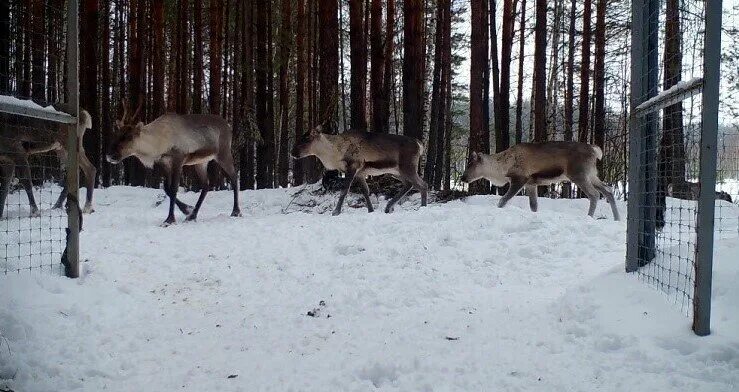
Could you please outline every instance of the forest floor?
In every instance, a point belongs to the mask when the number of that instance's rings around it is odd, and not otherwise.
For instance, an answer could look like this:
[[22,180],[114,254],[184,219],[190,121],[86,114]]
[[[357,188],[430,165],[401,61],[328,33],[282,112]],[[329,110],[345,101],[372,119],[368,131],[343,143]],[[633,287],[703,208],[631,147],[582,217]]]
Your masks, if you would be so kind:
[[[355,196],[339,217],[329,215],[337,195],[310,197],[307,190],[293,198],[296,189],[241,192],[243,217],[231,218],[231,192],[210,192],[197,221],[161,228],[168,207],[160,190],[116,186],[96,192],[96,212],[85,217],[85,230],[81,233],[82,276],[76,280],[29,271],[0,276],[0,390],[29,391],[418,391],[736,391],[739,386],[739,244],[736,229],[739,207],[727,205],[721,210],[730,228],[717,237],[713,290],[713,334],[702,338],[693,335],[684,305],[624,270],[625,222],[613,222],[608,204],[600,202],[595,220],[586,216],[587,200],[540,200],[539,213],[530,213],[526,197],[516,197],[506,209],[494,208],[498,196],[477,196],[419,209],[417,194],[391,214],[368,213]],[[182,193],[185,202],[194,203],[197,193]],[[376,207],[387,202],[373,198]]]

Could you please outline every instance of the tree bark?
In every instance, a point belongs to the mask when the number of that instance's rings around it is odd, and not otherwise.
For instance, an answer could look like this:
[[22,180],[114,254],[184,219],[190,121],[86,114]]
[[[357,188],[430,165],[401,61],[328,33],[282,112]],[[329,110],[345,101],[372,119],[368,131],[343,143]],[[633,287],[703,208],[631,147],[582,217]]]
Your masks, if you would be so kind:
[[435,39],[434,48],[434,66],[433,71],[430,122],[427,155],[424,170],[424,180],[433,187],[436,161],[436,152],[439,132],[443,132],[443,128],[438,125],[444,124],[443,113],[444,101],[443,103],[445,86],[442,85],[443,53],[445,45],[444,40],[444,36],[445,0],[437,0]]
[[510,91],[511,67],[512,49],[514,33],[515,12],[517,0],[504,0],[503,6],[502,25],[500,75],[499,97],[498,102],[499,107],[496,125],[496,153],[507,149],[510,145],[510,117],[509,113],[510,101]]
[[[574,70],[575,48],[575,38],[576,8],[577,0],[571,0],[570,9],[570,14],[568,38],[568,54],[566,76],[564,127],[564,141],[572,141],[574,136],[573,130],[574,124]],[[570,198],[572,195],[572,184],[569,182],[564,182],[562,189],[562,198]]]
[[536,0],[535,50],[534,67],[534,100],[533,104],[534,108],[534,141],[539,142],[546,141],[547,137],[546,130],[546,115],[547,111],[546,104],[546,61],[547,33],[546,29],[547,21],[547,0]]
[[[595,46],[594,83],[595,104],[594,113],[595,122],[594,120],[593,140],[594,144],[598,146],[605,152],[604,140],[605,136],[605,76],[606,24],[607,0],[598,0],[596,7]],[[602,160],[598,162],[599,169],[602,169]]]
[[383,74],[385,58],[384,56],[382,34],[382,0],[372,0],[370,12],[370,44],[371,48],[370,73],[370,93],[372,120],[370,129],[374,132],[381,132],[383,128],[383,114],[382,110],[383,90]]
[[254,0],[247,0],[243,2],[243,25],[241,79],[242,115],[240,122],[243,132],[247,133],[242,138],[244,145],[241,146],[240,155],[240,189],[254,189],[255,181],[255,162],[254,137],[257,133],[257,130],[253,129],[254,109]]
[[257,125],[262,139],[257,145],[256,189],[273,188],[274,168],[274,147],[273,118],[269,116],[270,103],[272,98],[269,94],[269,87],[271,76],[268,59],[271,45],[271,32],[269,24],[269,16],[271,12],[271,2],[267,0],[258,0],[255,13],[256,27],[255,64],[255,71],[256,91],[255,100]]
[[588,122],[589,108],[589,90],[590,68],[590,59],[592,4],[592,0],[584,0],[583,26],[582,47],[582,55],[580,79],[581,81],[579,101],[578,141],[583,142],[587,142],[589,137],[589,126]]
[[[0,95],[9,95],[10,91],[10,38],[0,39],[0,53],[5,54],[0,57]],[[0,4],[0,37],[10,37],[10,27],[11,23],[10,16],[10,1],[2,1]]]
[[[103,2],[103,11],[101,27],[101,54],[100,59],[101,81],[101,134],[102,138],[101,142],[103,150],[107,148],[111,141],[112,127],[111,106],[112,108],[111,95],[110,54],[110,27],[112,23],[110,16],[111,9],[109,1]],[[101,159],[99,168],[101,173],[101,185],[108,188],[111,184],[111,165],[105,160]]]
[[[665,108],[663,114],[663,131],[660,148],[660,176],[663,180],[665,189],[670,184],[677,186],[685,181],[685,151],[683,125],[682,102],[678,102]],[[664,72],[663,81],[663,89],[669,89],[681,81],[682,62],[681,39],[680,2],[676,0],[667,0],[666,3],[664,56],[663,61]]]
[[[305,108],[304,106],[305,98],[306,68],[308,65],[306,61],[306,50],[305,45],[306,25],[305,4],[305,0],[296,0],[296,22],[297,26],[296,43],[296,61],[295,65],[296,87],[295,139],[297,139],[305,133],[304,122],[304,116]],[[304,165],[302,161],[297,160],[293,162],[293,185],[297,186],[304,183]]]
[[209,65],[210,72],[209,79],[209,110],[211,114],[220,114],[222,109],[222,98],[221,94],[222,84],[222,71],[221,60],[223,55],[222,51],[223,35],[223,0],[211,0],[210,19],[210,51],[209,56],[210,60]]
[[[486,1],[471,1],[471,19],[470,88],[470,130],[468,150],[468,159],[473,152],[482,153],[489,153],[489,143],[485,143],[484,133],[488,133],[488,125],[485,121],[485,111],[484,106],[487,101],[484,95],[484,86],[486,75],[488,71],[488,47],[487,12]],[[487,193],[489,189],[487,181],[481,180],[469,185],[469,191],[474,194]]]
[[291,0],[282,0],[281,9],[281,17],[279,75],[280,124],[279,156],[278,157],[278,173],[277,177],[279,186],[284,187],[288,187],[289,169],[289,133],[289,86],[288,74],[290,55],[291,38],[293,35],[291,23]]
[[205,59],[203,54],[202,17],[203,8],[202,7],[202,1],[195,0],[193,3],[193,32],[194,36],[193,41],[194,52],[193,57],[193,91],[192,112],[197,114],[202,113],[203,81],[204,77],[203,66]]
[[424,32],[424,0],[405,0],[404,5],[403,78],[403,107],[404,111],[403,122],[403,134],[423,141],[424,104],[425,96],[424,92],[425,76],[425,46],[423,42]]
[[384,78],[382,92],[382,128],[381,132],[385,133],[389,133],[390,129],[390,106],[391,100],[395,101],[395,96],[393,88],[394,84],[394,50],[395,28],[395,0],[387,0],[386,15],[386,24],[384,66],[385,67],[383,76]]
[[522,143],[523,139],[522,112],[523,114],[523,95],[524,73],[525,43],[525,37],[526,5],[526,0],[522,0],[521,7],[521,14],[519,27],[520,33],[518,67],[518,80],[516,106],[515,131],[515,143],[517,144]]
[[366,90],[367,68],[367,48],[364,33],[364,0],[349,0],[350,55],[351,77],[350,83],[351,121],[350,125],[352,130],[367,131],[366,110]]
[[[93,129],[99,129],[100,119],[99,110],[97,70],[98,60],[98,45],[99,41],[98,32],[99,5],[97,0],[84,0],[80,36],[81,41],[80,46],[81,51],[80,62],[80,106],[90,113],[93,123]],[[100,132],[88,132],[82,143],[92,164],[96,167],[100,167]],[[37,75],[38,67],[42,67],[43,59],[43,45],[34,49],[34,76],[43,78],[43,73]],[[34,80],[33,97],[43,99],[43,90],[39,91]],[[43,9],[43,2],[39,0],[34,0],[35,3],[40,3]],[[94,186],[98,186],[98,182],[96,177]],[[34,37],[34,41],[38,42],[38,38]]]

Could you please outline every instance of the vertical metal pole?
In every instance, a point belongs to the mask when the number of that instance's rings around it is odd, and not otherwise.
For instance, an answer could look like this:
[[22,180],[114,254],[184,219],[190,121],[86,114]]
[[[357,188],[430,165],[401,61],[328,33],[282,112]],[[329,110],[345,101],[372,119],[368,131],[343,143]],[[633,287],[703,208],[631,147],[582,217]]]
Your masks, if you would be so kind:
[[625,272],[635,272],[638,268],[639,235],[641,223],[639,208],[642,199],[643,179],[640,168],[641,137],[640,118],[633,115],[635,107],[643,101],[642,83],[644,64],[643,66],[644,55],[643,34],[644,0],[632,0],[631,57],[631,93],[630,110],[632,114],[629,124],[629,157],[628,180],[627,229],[627,246]]
[[[643,187],[643,198],[641,207],[642,231],[641,241],[639,249],[640,266],[647,264],[656,256],[656,197],[658,177],[657,168],[657,154],[658,118],[657,113],[653,112],[643,116],[641,125],[643,132],[641,136],[643,165],[639,169],[644,177]],[[646,77],[642,92],[645,101],[657,95],[659,62],[658,51],[658,45],[659,33],[658,29],[659,5],[660,0],[646,0],[646,17],[644,21],[646,32],[646,46],[645,51],[646,63],[643,72]]]
[[696,250],[695,259],[695,282],[693,331],[701,337],[710,334],[712,271],[714,238],[715,190],[717,155],[718,110],[719,98],[722,9],[722,0],[706,0],[706,7],[704,57],[704,79],[702,99],[703,103],[700,151],[700,163],[699,176],[701,188],[698,202]]
[[[79,247],[80,211],[78,199],[79,187],[78,148],[79,142],[77,134],[77,124],[67,125],[67,148],[68,156],[67,160],[66,179],[68,190],[67,204],[68,226],[66,250],[67,263],[65,273],[67,277],[74,278],[79,277]],[[66,63],[67,82],[66,86],[67,94],[67,101],[66,110],[79,121],[79,89],[78,56],[78,0],[67,0],[67,54]]]
[[658,35],[658,20],[659,0],[634,0],[632,4],[631,114],[629,136],[630,149],[629,160],[629,185],[627,239],[626,272],[634,272],[641,266],[652,260],[655,254],[655,240],[656,230],[654,221],[655,209],[656,175],[656,114],[652,113],[642,116],[633,116],[635,107],[657,94],[658,61],[657,43]]

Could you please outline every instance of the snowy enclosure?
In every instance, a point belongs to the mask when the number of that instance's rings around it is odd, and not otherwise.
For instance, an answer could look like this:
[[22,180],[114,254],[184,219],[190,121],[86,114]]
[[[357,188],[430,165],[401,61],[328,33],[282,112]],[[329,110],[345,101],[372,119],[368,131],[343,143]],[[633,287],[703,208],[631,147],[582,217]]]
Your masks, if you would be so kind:
[[[292,199],[297,189],[242,192],[244,217],[229,218],[231,195],[227,190],[209,194],[197,223],[181,223],[165,229],[158,226],[166,211],[163,190],[115,187],[100,191],[96,212],[88,217],[81,236],[82,274],[78,281],[34,272],[5,277],[0,286],[0,385],[18,391],[183,390],[187,391],[298,390],[576,390],[733,391],[739,381],[739,264],[735,263],[739,245],[736,233],[717,239],[714,290],[714,329],[711,338],[696,338],[680,309],[666,304],[666,296],[624,273],[625,223],[611,220],[608,205],[600,202],[595,219],[587,217],[587,200],[540,200],[540,212],[530,213],[526,197],[516,197],[506,209],[494,208],[498,196],[478,196],[419,209],[417,194],[391,214],[367,213],[356,196],[340,217],[317,213],[336,202],[336,195],[316,196],[312,201]],[[193,203],[197,193],[184,193],[183,201]],[[739,218],[739,207],[726,208]],[[387,201],[371,198],[380,208]],[[305,212],[298,205],[314,205]]]

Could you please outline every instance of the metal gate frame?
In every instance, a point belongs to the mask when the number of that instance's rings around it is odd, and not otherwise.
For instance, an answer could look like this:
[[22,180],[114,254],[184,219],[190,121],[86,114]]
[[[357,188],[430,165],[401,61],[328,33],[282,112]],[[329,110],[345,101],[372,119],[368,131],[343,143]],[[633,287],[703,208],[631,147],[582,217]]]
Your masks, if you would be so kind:
[[62,113],[41,110],[5,103],[0,103],[0,111],[13,115],[37,118],[66,125],[67,133],[67,139],[66,144],[68,156],[66,164],[66,183],[68,190],[66,208],[68,224],[66,231],[66,247],[62,255],[61,261],[65,268],[65,275],[70,278],[79,278],[79,234],[81,222],[81,216],[78,199],[79,189],[78,141],[77,132],[79,113],[79,56],[78,29],[79,9],[78,0],[67,0],[66,73],[67,79],[65,87],[67,95],[67,102],[58,105]]
[[695,282],[693,298],[693,330],[697,336],[710,335],[711,295],[714,234],[715,185],[716,179],[721,40],[722,0],[706,0],[703,66],[703,78],[682,88],[674,94],[664,94],[657,98],[657,82],[659,68],[658,49],[659,0],[632,0],[631,95],[631,115],[629,128],[629,187],[627,236],[626,273],[635,272],[656,257],[655,197],[657,184],[652,180],[657,170],[655,153],[657,145],[658,127],[655,120],[659,110],[697,94],[702,94],[703,110],[701,116],[699,172],[700,192],[697,203],[695,262]]

